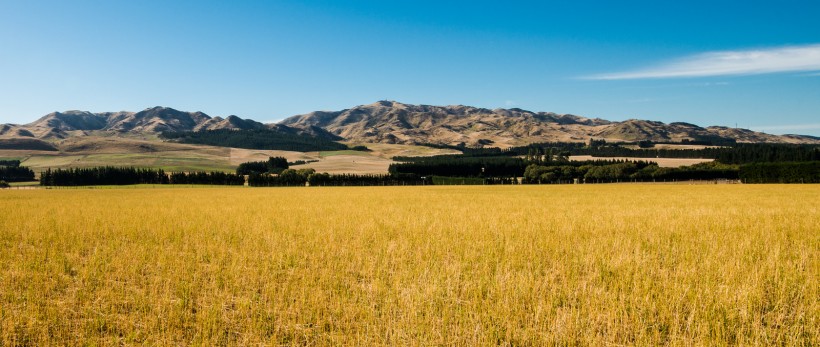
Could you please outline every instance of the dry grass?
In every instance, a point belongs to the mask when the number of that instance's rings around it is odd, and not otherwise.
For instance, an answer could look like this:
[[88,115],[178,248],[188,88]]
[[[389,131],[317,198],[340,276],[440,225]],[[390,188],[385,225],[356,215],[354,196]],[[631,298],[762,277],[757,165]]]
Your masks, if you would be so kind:
[[324,172],[332,174],[352,173],[353,174],[386,174],[390,165],[394,161],[365,154],[361,155],[349,155],[344,154],[340,155],[332,155],[323,157],[317,162],[292,167],[295,169],[312,168],[319,172]]
[[382,188],[196,188],[0,191],[0,345],[102,345],[125,344],[174,345],[666,345],[820,345],[820,186],[701,186],[589,185],[583,186],[404,187]]
[[346,142],[349,146],[362,145],[366,146],[370,150],[369,154],[386,159],[390,159],[396,156],[429,156],[451,154],[459,154],[462,152],[449,149],[442,149],[422,146],[395,144],[370,143]]
[[13,158],[22,160],[24,165],[31,168],[38,173],[49,168],[93,167],[100,166],[131,166],[161,168],[172,171],[234,171],[236,166],[244,162],[266,160],[270,157],[284,157],[290,161],[304,160],[306,161],[317,160],[319,162],[295,168],[311,167],[321,172],[335,173],[386,174],[393,156],[413,156],[458,153],[457,151],[438,149],[420,146],[385,144],[363,144],[370,148],[371,152],[352,152],[356,156],[348,155],[352,151],[322,152],[301,152],[270,150],[256,150],[162,142],[156,139],[127,138],[111,136],[85,136],[70,138],[57,143],[61,152],[8,150],[0,150],[0,158]]

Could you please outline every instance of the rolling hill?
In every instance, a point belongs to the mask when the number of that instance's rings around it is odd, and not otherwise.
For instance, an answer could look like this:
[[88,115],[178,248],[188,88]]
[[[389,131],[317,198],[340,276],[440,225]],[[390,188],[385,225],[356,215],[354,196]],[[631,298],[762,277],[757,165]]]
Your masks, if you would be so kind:
[[242,119],[232,115],[225,118],[219,117],[213,117],[201,112],[185,112],[165,107],[152,107],[139,112],[113,112],[93,113],[85,111],[70,111],[50,113],[31,123],[23,125],[16,125],[8,124],[0,126],[0,136],[11,137],[33,137],[43,139],[63,139],[74,136],[82,136],[94,131],[115,134],[153,133],[187,131],[230,129],[264,129],[267,125],[251,120]]
[[53,112],[31,123],[22,125],[8,124],[0,125],[0,140],[27,138],[56,142],[73,137],[94,136],[138,136],[155,135],[165,132],[184,132],[227,129],[236,130],[270,129],[283,133],[308,135],[332,141],[343,140],[355,143],[408,144],[412,145],[427,144],[506,147],[541,142],[585,142],[592,138],[606,140],[610,142],[647,140],[659,142],[704,141],[720,142],[726,140],[741,142],[780,143],[820,143],[820,138],[802,135],[773,135],[744,129],[715,126],[704,127],[684,122],[665,123],[656,121],[632,119],[620,122],[547,112],[535,112],[519,109],[490,109],[459,105],[444,106],[414,105],[391,101],[380,101],[375,103],[338,111],[319,111],[290,117],[276,124],[265,124],[231,115],[227,117],[212,117],[202,112],[186,112],[164,107],[155,107],[136,112],[127,111],[95,113],[84,111]]
[[596,118],[588,118],[567,114],[561,115],[548,112],[533,112],[520,109],[489,109],[458,105],[446,106],[410,105],[392,101],[381,101],[376,103],[333,112],[314,112],[285,119],[279,123],[296,128],[318,127],[353,142],[375,143],[420,144],[430,143],[454,145],[507,147],[537,142],[584,142],[591,138],[604,139],[611,142],[648,140],[662,142],[733,140],[740,142],[785,143],[820,143],[820,138],[800,135],[772,135],[749,130],[714,126],[704,128],[693,124],[678,122],[667,124],[662,122],[632,119],[621,122],[614,122]]

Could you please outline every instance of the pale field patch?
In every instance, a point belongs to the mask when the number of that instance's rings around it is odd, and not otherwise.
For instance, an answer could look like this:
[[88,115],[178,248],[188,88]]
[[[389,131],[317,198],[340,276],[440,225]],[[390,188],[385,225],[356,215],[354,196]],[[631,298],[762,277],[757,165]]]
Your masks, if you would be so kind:
[[687,346],[740,345],[820,345],[820,185],[745,185],[671,186],[631,184],[623,185],[477,186],[306,188],[166,188],[148,189],[0,190],[0,345],[382,345],[660,345]]
[[334,155],[322,157],[320,161],[291,167],[294,169],[312,168],[319,172],[324,172],[332,174],[341,174],[345,173],[358,174],[387,174],[389,166],[393,161],[391,160],[365,154],[361,155],[353,155],[344,154],[340,155]]
[[463,152],[450,149],[442,149],[422,146],[395,144],[369,143],[346,143],[350,146],[363,145],[370,149],[372,155],[388,159],[397,156],[428,156],[452,154],[460,154]]
[[292,162],[299,160],[319,162],[306,166],[295,166],[294,168],[315,168],[318,172],[366,174],[386,174],[393,156],[418,156],[461,153],[457,151],[419,146],[391,144],[349,144],[367,146],[371,151],[364,152],[348,151],[304,152],[273,150],[258,150],[173,143],[160,141],[154,138],[133,138],[89,136],[68,139],[56,143],[62,151],[0,150],[0,159],[20,159],[23,165],[31,168],[38,174],[46,169],[106,166],[127,166],[161,168],[167,171],[217,171],[232,172],[241,163],[252,161],[264,161],[271,157],[283,157]]

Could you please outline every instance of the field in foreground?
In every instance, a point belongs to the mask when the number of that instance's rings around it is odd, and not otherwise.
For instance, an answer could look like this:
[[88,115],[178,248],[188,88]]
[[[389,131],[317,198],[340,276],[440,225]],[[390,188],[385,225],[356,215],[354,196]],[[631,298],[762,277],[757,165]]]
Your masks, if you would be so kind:
[[820,345],[820,185],[763,186],[560,185],[554,186],[398,187],[374,188],[194,188],[0,191],[0,345],[148,343],[154,345],[188,344],[357,345],[519,345],[572,344],[597,345]]

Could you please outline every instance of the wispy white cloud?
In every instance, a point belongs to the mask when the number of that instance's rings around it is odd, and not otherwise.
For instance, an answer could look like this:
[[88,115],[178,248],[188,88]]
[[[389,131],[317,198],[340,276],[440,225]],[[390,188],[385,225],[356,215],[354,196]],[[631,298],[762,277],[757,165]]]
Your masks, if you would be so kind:
[[605,80],[664,78],[699,77],[735,75],[749,75],[782,72],[813,71],[820,71],[820,43],[810,45],[792,46],[740,51],[724,51],[708,52],[686,57],[654,66],[630,71],[601,74],[583,77],[584,79]]

